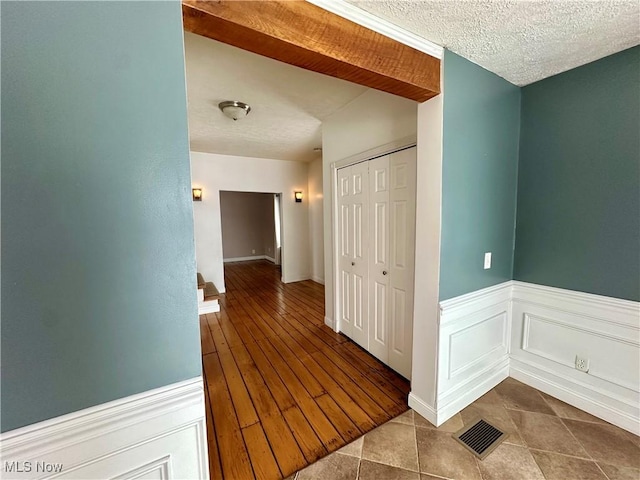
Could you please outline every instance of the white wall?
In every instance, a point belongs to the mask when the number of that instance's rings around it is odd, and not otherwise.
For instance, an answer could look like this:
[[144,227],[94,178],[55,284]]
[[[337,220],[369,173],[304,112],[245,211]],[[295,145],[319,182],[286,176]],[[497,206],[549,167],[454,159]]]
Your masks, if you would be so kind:
[[309,163],[308,182],[309,227],[310,239],[311,263],[311,279],[320,283],[324,283],[324,239],[323,216],[323,195],[322,158],[319,158]]
[[219,194],[220,190],[271,193],[282,193],[283,217],[283,248],[282,277],[284,282],[291,282],[309,279],[311,275],[311,265],[309,249],[309,221],[308,208],[309,202],[294,203],[294,191],[302,191],[305,198],[308,198],[308,164],[288,161],[191,152],[192,180],[193,187],[203,187],[203,201],[194,203],[196,254],[198,270],[207,281],[212,281],[221,292],[225,291],[224,280],[220,204]]
[[324,120],[322,126],[323,143],[324,227],[324,268],[325,292],[325,314],[330,325],[334,321],[333,276],[333,267],[334,261],[331,199],[334,193],[334,186],[331,181],[331,164],[337,161],[415,134],[417,130],[417,104],[413,101],[375,90],[367,90],[366,92]]

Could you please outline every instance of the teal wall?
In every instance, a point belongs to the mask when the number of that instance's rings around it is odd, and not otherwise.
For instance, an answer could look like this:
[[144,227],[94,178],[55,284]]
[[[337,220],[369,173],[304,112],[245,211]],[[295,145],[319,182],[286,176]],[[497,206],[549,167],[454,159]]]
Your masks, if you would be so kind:
[[[443,164],[440,287],[440,300],[446,299],[510,280],[512,276],[520,115],[520,89],[503,79],[451,52],[445,50],[444,63]],[[492,269],[483,270],[484,252],[492,252]]]
[[517,229],[514,274],[516,280],[633,300],[640,300],[640,46],[522,88],[522,129],[518,192]]
[[180,2],[1,2],[2,250],[1,427],[4,431],[200,375],[200,353],[195,282],[195,265]]

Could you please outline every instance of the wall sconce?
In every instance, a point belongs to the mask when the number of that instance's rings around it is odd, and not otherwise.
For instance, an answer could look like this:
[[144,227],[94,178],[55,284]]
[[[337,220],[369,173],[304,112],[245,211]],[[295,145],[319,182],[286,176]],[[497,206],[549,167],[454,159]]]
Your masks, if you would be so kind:
[[202,189],[200,188],[192,188],[192,195],[193,201],[202,201]]
[[295,202],[297,203],[301,203],[302,201],[303,195],[301,191],[295,191],[294,194]]

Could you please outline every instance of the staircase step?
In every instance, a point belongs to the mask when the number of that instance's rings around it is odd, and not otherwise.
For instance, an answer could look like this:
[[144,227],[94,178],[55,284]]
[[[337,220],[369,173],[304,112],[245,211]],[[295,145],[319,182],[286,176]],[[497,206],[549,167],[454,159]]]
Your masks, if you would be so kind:
[[197,279],[198,289],[203,289],[205,286],[205,281],[202,275],[198,271],[197,275]]
[[204,301],[217,300],[219,299],[220,295],[217,289],[213,283],[211,282],[206,282],[204,288]]

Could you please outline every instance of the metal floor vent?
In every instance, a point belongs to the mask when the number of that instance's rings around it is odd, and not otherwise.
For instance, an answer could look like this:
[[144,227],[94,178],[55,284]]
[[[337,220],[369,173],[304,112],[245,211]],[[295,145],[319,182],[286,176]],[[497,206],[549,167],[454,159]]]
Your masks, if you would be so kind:
[[487,456],[501,443],[507,438],[507,434],[498,429],[483,419],[478,419],[452,436],[461,443],[466,448],[482,460]]

